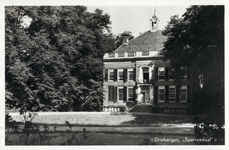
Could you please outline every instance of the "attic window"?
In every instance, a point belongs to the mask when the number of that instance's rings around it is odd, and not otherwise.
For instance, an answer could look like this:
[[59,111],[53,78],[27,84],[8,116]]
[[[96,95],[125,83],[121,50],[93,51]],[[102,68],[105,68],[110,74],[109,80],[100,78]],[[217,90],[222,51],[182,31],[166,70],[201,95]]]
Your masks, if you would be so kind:
[[134,56],[134,52],[129,52],[128,55],[128,57],[133,57]]
[[124,57],[124,53],[118,53],[118,57]]
[[109,58],[110,57],[114,57],[114,53],[110,54]]
[[149,51],[142,51],[142,56],[149,56]]

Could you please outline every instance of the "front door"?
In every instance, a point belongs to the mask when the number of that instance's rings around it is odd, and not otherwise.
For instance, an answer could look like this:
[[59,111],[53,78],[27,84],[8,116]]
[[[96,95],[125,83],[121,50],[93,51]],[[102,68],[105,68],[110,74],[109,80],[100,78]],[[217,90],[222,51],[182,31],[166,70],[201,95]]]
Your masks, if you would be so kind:
[[141,93],[143,94],[141,103],[144,104],[146,104],[150,102],[150,90],[148,86],[142,86],[141,89]]

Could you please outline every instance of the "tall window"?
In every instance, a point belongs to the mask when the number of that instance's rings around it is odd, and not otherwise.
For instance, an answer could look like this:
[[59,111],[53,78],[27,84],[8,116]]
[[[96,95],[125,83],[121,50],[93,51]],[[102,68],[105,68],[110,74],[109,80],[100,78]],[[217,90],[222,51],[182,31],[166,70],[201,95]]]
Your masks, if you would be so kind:
[[128,101],[134,101],[134,88],[132,87],[128,87]]
[[165,68],[163,67],[159,67],[158,70],[158,80],[165,80]]
[[169,102],[175,102],[176,98],[176,91],[175,86],[169,86]]
[[114,80],[114,69],[109,69],[109,80]]
[[144,83],[148,83],[149,81],[149,68],[142,68],[143,70],[143,79]]
[[124,78],[124,69],[118,69],[118,78],[119,80],[123,80]]
[[165,102],[165,87],[163,86],[159,86],[158,89],[158,102]]
[[183,102],[187,102],[187,86],[181,86],[180,93],[180,101]]
[[123,101],[124,99],[124,87],[118,87],[118,101]]
[[134,69],[133,68],[129,68],[128,71],[128,79],[130,80],[134,80]]
[[181,67],[182,74],[181,78],[183,79],[187,79],[187,67]]
[[169,80],[174,80],[175,78],[174,69],[173,68],[169,68]]

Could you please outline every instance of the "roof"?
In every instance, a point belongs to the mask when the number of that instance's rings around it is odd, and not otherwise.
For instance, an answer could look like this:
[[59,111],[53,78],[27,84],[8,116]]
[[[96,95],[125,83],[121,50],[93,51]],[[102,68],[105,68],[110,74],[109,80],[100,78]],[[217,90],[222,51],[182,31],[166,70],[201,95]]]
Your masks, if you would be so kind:
[[134,52],[139,51],[159,51],[163,49],[163,44],[166,40],[167,38],[164,36],[162,34],[160,30],[154,32],[148,31],[129,41],[128,45],[122,45],[113,52],[114,53]]

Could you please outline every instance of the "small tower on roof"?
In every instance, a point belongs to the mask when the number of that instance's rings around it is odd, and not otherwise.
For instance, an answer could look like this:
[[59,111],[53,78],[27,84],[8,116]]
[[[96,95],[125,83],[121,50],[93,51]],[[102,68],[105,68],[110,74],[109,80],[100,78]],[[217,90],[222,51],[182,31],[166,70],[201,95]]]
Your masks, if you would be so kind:
[[151,22],[151,31],[153,32],[158,30],[159,26],[159,21],[160,21],[158,17],[156,15],[156,8],[155,6],[154,13],[154,14],[150,20]]

